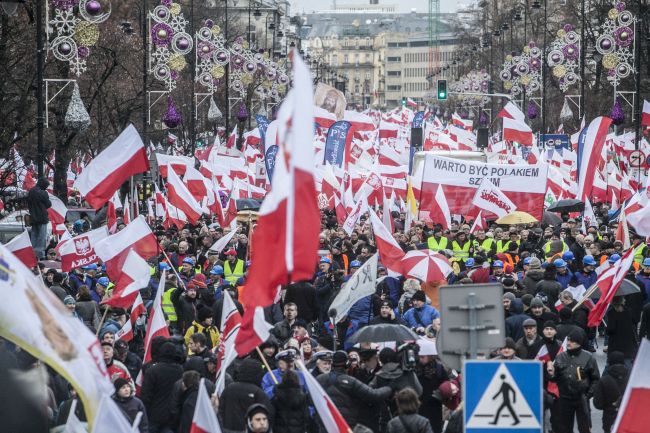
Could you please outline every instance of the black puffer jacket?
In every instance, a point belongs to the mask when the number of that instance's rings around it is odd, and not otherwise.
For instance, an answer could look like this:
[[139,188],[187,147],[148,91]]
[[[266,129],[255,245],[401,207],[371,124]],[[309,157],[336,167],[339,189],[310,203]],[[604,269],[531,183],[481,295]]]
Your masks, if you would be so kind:
[[301,390],[300,386],[289,386],[283,387],[285,380],[275,388],[273,400],[272,401],[275,411],[275,420],[273,429],[274,433],[306,433],[310,421],[309,402],[307,395]]
[[608,366],[603,375],[595,386],[593,400],[594,406],[598,409],[604,410],[611,409],[617,409],[628,382],[629,372],[627,368],[621,364],[615,364]]
[[[559,354],[554,361],[555,369],[554,378],[558,385],[560,397],[575,400],[580,399],[584,394],[588,399],[593,395],[596,384],[600,378],[600,375],[596,359],[588,352],[579,348],[576,350],[568,350]],[[579,366],[580,374],[582,380],[578,380],[577,370]]]
[[433,433],[431,426],[427,418],[417,414],[409,414],[405,415],[399,415],[388,422],[388,433]]
[[47,224],[49,221],[49,217],[47,211],[52,205],[46,190],[50,183],[46,179],[42,178],[38,180],[37,185],[29,190],[27,197],[27,202],[31,225],[38,225]]
[[372,388],[358,380],[346,374],[343,369],[337,368],[328,373],[320,375],[317,379],[332,400],[333,404],[338,408],[341,414],[352,429],[358,423],[363,423],[363,420],[359,419],[359,414],[362,404],[377,403],[381,402],[389,398],[392,392],[391,388],[387,386],[376,389]]
[[139,433],[147,433],[149,430],[146,410],[143,403],[139,398],[132,396],[125,399],[118,397],[116,394],[113,399],[122,412],[126,415],[131,425],[139,412],[142,412],[142,417],[139,424]]
[[157,362],[146,370],[141,392],[141,398],[147,410],[149,422],[164,426],[172,427],[171,406],[171,400],[169,397],[172,392],[175,383],[182,378],[183,370],[175,345],[170,342],[166,342],[161,346]]
[[219,413],[224,431],[245,431],[245,418],[243,415],[250,406],[256,403],[263,404],[273,415],[273,406],[267,396],[259,385],[259,370],[263,368],[261,363],[253,359],[249,358],[242,361],[236,371],[234,377],[235,381],[225,387],[220,399]]

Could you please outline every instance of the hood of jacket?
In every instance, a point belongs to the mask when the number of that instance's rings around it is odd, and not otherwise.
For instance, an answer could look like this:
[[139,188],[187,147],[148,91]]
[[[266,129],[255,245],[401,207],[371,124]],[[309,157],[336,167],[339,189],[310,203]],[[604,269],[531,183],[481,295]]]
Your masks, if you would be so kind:
[[522,301],[518,297],[511,302],[509,311],[514,315],[518,314],[522,314],[524,310],[524,306]]
[[260,361],[251,358],[247,358],[242,361],[237,368],[234,376],[236,381],[259,385],[260,371],[262,368]]
[[398,378],[402,376],[403,372],[399,363],[390,362],[383,365],[379,371],[377,372],[377,376],[381,377],[381,378],[393,380]]

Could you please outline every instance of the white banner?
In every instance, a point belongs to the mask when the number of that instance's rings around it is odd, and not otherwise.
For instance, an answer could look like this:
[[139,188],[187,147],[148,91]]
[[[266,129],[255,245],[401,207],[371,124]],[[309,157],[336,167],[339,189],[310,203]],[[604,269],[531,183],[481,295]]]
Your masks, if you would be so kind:
[[497,187],[491,182],[489,178],[484,178],[476,192],[472,203],[478,207],[493,213],[500,218],[513,212],[516,210],[516,205]]
[[362,214],[366,211],[367,203],[367,197],[362,196],[357,202],[345,221],[342,228],[346,232],[349,237],[354,230],[357,222]]
[[367,296],[372,295],[375,291],[376,280],[378,261],[378,253],[376,253],[371,257],[353,274],[340,291],[330,306],[330,309],[334,308],[338,312],[335,321],[337,323],[343,319],[354,303]]

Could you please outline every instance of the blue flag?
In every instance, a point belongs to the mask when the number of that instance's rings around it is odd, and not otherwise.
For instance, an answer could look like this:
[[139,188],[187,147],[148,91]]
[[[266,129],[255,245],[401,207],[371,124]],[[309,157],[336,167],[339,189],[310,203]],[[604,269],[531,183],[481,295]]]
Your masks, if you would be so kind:
[[346,147],[349,143],[351,139],[350,134],[352,124],[347,121],[337,121],[329,128],[326,140],[324,152],[324,161],[336,166],[341,167],[343,163]]

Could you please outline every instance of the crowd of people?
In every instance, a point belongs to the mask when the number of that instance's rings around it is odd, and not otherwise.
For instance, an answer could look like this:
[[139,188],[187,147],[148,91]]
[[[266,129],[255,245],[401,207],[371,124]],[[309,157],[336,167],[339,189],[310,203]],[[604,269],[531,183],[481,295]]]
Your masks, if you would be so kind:
[[[321,256],[311,280],[294,282],[282,288],[278,302],[264,310],[266,321],[272,325],[270,338],[246,357],[237,358],[227,369],[224,390],[213,400],[223,432],[300,433],[323,431],[305,383],[305,374],[314,375],[350,427],[358,432],[421,433],[462,433],[463,404],[462,377],[433,354],[417,356],[418,346],[406,341],[379,345],[368,342],[354,343],[351,337],[363,326],[400,323],[424,338],[434,340],[442,322],[437,306],[439,285],[494,283],[502,285],[506,338],[492,353],[494,360],[540,359],[544,364],[544,406],[549,415],[545,430],[557,433],[590,432],[592,423],[600,422],[605,432],[610,433],[640,339],[650,336],[650,250],[642,237],[632,235],[633,246],[641,245],[626,278],[639,287],[639,292],[615,298],[601,326],[588,328],[589,306],[580,295],[597,281],[597,272],[619,261],[623,252],[623,243],[615,239],[616,222],[609,220],[607,207],[595,207],[602,224],[582,230],[580,222],[566,214],[557,226],[534,224],[522,226],[496,226],[470,233],[470,221],[453,223],[448,230],[415,221],[404,233],[405,215],[393,212],[396,239],[403,250],[429,249],[447,256],[454,270],[446,282],[428,282],[402,276],[389,276],[385,267],[379,264],[376,292],[356,302],[342,319],[333,324],[328,308],[347,280],[377,251],[367,218],[362,217],[350,237],[338,226],[335,214],[323,210],[319,249]],[[218,253],[209,248],[229,231],[206,219],[198,225],[177,229],[151,224],[165,253],[151,260],[151,281],[140,293],[148,309],[165,270],[162,304],[171,337],[155,337],[151,344],[151,361],[143,364],[146,313],[138,319],[132,341],[115,338],[131,312],[100,304],[110,296],[113,285],[101,264],[92,264],[64,274],[49,261],[38,263],[46,285],[101,341],[104,360],[115,388],[114,400],[132,422],[141,411],[140,433],[189,433],[201,379],[206,379],[208,393],[213,396],[218,369],[224,295],[227,291],[242,315],[246,306],[238,302],[246,286],[251,248],[269,248],[273,245],[250,245],[251,221],[241,221],[229,245]],[[77,392],[58,374],[48,369],[46,409],[51,427],[64,425]],[[5,340],[0,353],[9,367],[27,372],[40,362]],[[67,227],[75,235],[89,230],[93,223],[88,219],[74,222]],[[607,367],[601,372],[593,354],[598,350],[607,354]],[[48,242],[41,258],[56,259],[55,240]],[[591,405],[602,410],[602,420],[593,419]],[[82,404],[75,406],[79,419],[86,420]],[[141,387],[135,383],[141,373]]]

